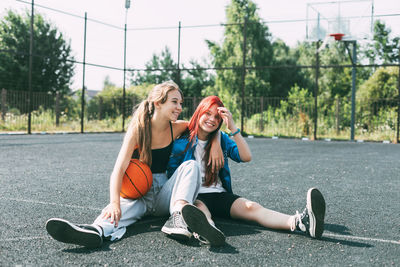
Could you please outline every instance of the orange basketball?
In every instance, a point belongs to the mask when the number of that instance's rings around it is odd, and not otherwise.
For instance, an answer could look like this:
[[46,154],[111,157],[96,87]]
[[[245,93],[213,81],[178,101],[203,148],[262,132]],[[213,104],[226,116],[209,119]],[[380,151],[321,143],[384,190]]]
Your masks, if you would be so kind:
[[123,177],[120,195],[122,198],[137,199],[142,197],[150,190],[152,183],[153,179],[151,170],[148,165],[142,162],[137,159],[131,159],[128,168],[127,168]]

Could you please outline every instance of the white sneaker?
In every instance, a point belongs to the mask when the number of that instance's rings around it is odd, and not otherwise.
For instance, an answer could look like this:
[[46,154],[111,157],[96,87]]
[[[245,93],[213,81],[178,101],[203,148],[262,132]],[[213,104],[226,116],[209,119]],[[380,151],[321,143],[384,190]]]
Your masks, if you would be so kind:
[[314,238],[321,238],[324,230],[324,221],[326,206],[324,198],[322,194],[318,189],[314,188],[310,188],[307,193],[307,202],[306,207],[300,215],[296,210],[295,221],[295,225],[296,229],[304,232],[308,234]]
[[161,231],[168,235],[169,237],[180,240],[184,240],[186,241],[190,239],[192,235],[189,231],[188,232],[187,226],[182,217],[182,216],[181,212],[177,211],[176,210],[169,218],[162,228]]

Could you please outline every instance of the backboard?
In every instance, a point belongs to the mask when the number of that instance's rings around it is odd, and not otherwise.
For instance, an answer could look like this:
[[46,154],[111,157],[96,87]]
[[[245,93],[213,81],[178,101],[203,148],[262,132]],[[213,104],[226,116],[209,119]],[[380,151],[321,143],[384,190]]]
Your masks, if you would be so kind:
[[316,41],[325,40],[327,36],[334,34],[344,34],[340,39],[344,41],[363,40],[371,40],[373,36],[374,10],[374,5],[373,0],[346,0],[344,1],[337,1],[315,2],[307,4],[306,23],[306,39],[309,41]]

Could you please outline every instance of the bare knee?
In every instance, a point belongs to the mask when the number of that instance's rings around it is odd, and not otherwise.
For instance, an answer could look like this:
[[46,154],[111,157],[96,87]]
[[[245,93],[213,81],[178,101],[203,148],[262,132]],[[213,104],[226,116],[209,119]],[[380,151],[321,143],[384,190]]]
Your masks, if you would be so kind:
[[256,212],[261,209],[263,208],[259,203],[252,201],[246,201],[245,204],[245,208],[246,212],[247,212],[251,213]]
[[264,209],[263,208],[259,203],[242,198],[238,198],[233,204],[231,208],[231,215],[233,218],[250,219],[250,220],[258,214],[260,210]]

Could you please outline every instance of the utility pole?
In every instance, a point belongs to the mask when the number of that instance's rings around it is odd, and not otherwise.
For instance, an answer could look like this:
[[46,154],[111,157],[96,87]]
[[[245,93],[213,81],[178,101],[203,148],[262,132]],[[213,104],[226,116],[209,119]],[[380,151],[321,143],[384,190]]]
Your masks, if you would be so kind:
[[125,3],[125,10],[126,10],[125,14],[125,18],[124,37],[124,62],[123,81],[123,88],[122,107],[122,132],[126,131],[125,130],[126,104],[125,106],[126,102],[126,49],[127,29],[127,18],[128,10],[130,7],[130,0],[126,0]]

